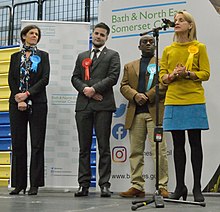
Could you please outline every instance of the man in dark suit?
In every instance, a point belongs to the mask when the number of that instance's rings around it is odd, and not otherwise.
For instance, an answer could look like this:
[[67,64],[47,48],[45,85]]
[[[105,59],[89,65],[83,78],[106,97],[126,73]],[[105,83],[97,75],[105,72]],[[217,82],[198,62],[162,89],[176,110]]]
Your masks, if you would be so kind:
[[99,163],[98,167],[99,175],[99,179],[98,183],[101,189],[101,197],[111,197],[109,178],[110,180],[111,168],[111,157],[109,141],[111,132],[112,114],[116,109],[113,91],[113,86],[117,83],[120,72],[120,60],[118,52],[107,48],[105,44],[108,38],[110,31],[109,27],[104,23],[99,23],[94,28],[92,35],[92,49],[79,54],[75,66],[71,81],[73,85],[78,92],[78,95],[76,103],[76,119],[79,141],[79,146],[80,150],[79,155],[79,165],[78,176],[79,188],[75,195],[77,197],[84,196],[88,196],[91,176],[90,159],[90,152],[92,141],[93,127],[97,137],[99,153]]

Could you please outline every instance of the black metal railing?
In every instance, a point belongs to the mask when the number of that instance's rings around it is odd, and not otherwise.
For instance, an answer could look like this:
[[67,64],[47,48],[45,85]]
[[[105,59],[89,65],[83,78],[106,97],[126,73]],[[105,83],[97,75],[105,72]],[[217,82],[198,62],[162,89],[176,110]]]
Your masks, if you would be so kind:
[[20,34],[21,24],[21,20],[38,20],[38,1],[30,1],[28,2],[15,4],[13,7],[13,11],[12,26],[11,31],[12,29],[12,35],[14,35],[10,38],[11,42],[10,45],[15,45],[20,43]]
[[58,21],[66,21],[83,22],[83,21],[91,23],[91,30],[97,22],[98,18],[98,5],[100,0],[39,0],[29,1],[15,4],[11,6],[8,5],[4,6],[0,6],[0,46],[13,45],[19,44],[20,38],[21,20],[35,20]]
[[9,6],[1,6],[0,9],[0,46],[5,46],[10,44],[10,39],[12,31],[11,32],[12,24],[11,26],[12,14],[12,8]]

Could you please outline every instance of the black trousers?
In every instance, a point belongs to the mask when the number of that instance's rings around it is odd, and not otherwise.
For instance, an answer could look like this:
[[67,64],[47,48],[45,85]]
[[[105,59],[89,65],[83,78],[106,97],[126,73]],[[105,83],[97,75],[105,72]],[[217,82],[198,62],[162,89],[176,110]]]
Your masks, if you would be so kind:
[[107,186],[105,187],[110,187],[109,181],[111,173],[111,157],[109,140],[110,138],[112,118],[112,111],[94,111],[88,107],[83,111],[76,112],[76,120],[78,132],[80,152],[79,153],[79,160],[78,179],[79,185],[85,187],[89,187],[90,185],[91,176],[90,159],[90,155],[92,140],[93,127],[94,127],[97,138],[99,154],[99,162],[98,167],[99,175],[99,179],[98,183],[100,187]]
[[19,111],[16,104],[10,104],[9,110],[10,114],[10,122],[12,142],[12,160],[11,179],[12,187],[25,188],[27,187],[27,134],[28,122],[30,129],[31,153],[30,168],[30,186],[37,187],[44,186],[44,157],[45,135],[46,131],[47,109],[48,111],[47,104],[33,104],[32,109],[32,114],[30,114],[26,111]]

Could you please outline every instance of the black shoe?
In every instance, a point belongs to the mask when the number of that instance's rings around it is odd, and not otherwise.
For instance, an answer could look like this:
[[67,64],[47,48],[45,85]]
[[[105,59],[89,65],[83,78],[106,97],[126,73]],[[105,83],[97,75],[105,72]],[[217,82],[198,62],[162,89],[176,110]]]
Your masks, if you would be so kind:
[[104,197],[111,197],[111,193],[108,187],[101,187],[101,195],[99,196]]
[[78,191],[75,192],[75,197],[77,197],[88,196],[89,190],[89,188],[81,186],[80,186],[78,190]]
[[23,189],[23,194],[27,193],[26,192],[26,188],[16,188],[13,190],[8,194],[13,195],[18,195]]
[[169,197],[170,199],[174,199],[179,200],[182,196],[183,200],[186,200],[187,198],[188,191],[186,186],[181,187],[183,188],[176,188],[174,193],[170,194]]
[[29,192],[28,190],[28,195],[37,195],[38,191],[38,187],[30,187]]
[[196,202],[204,202],[205,200],[203,195],[200,189],[193,189],[193,194],[195,203]]

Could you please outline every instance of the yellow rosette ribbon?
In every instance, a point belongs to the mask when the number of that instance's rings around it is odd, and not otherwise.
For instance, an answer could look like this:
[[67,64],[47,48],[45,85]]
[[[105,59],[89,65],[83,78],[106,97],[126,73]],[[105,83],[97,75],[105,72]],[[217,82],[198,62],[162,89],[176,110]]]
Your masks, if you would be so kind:
[[188,49],[189,54],[185,67],[186,65],[186,70],[191,71],[192,71],[192,67],[194,56],[195,54],[199,52],[199,48],[197,46],[193,45],[189,46]]

